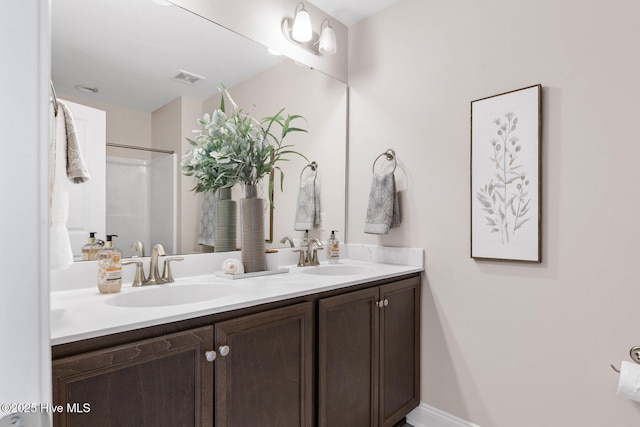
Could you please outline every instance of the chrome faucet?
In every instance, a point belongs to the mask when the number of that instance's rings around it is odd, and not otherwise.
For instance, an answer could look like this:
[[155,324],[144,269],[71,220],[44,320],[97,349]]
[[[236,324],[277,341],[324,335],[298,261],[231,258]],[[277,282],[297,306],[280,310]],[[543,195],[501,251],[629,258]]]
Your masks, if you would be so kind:
[[288,236],[284,236],[279,242],[283,244],[288,241],[291,247],[293,248],[295,246],[293,240]]
[[165,256],[165,250],[161,244],[156,244],[153,248],[151,252],[151,257],[149,269],[149,275],[147,280],[142,284],[145,285],[162,284],[167,282],[161,278],[158,267],[158,256]]
[[[318,261],[317,251],[324,249],[324,248],[321,242],[318,238],[312,238],[309,242],[306,248],[302,248],[294,250],[294,252],[299,252],[300,254],[299,260],[297,265],[298,267],[311,266],[315,266],[319,265],[319,259]],[[318,247],[313,248],[314,243]]]
[[161,244],[157,244],[152,248],[149,270],[149,275],[148,280],[145,276],[142,261],[138,259],[134,259],[122,261],[122,265],[136,265],[136,271],[133,283],[132,284],[133,287],[171,283],[173,283],[174,279],[172,275],[170,263],[172,261],[183,261],[184,257],[175,256],[166,258],[164,260],[164,266],[162,276],[159,275],[158,258],[160,256],[164,256],[165,252],[163,247]]

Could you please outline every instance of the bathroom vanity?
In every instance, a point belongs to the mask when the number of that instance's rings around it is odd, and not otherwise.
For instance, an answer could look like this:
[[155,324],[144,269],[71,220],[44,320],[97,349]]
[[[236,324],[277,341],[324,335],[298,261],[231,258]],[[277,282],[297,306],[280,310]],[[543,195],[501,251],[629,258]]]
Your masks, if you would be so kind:
[[[239,280],[230,280],[209,275],[199,276],[167,285],[188,293],[192,286],[219,286],[238,290],[207,301],[158,306],[150,293],[150,307],[136,297],[123,297],[157,289],[123,289],[123,293],[113,296],[100,296],[92,288],[52,293],[53,321],[52,340],[54,405],[61,405],[66,409],[54,415],[54,426],[96,426],[129,425],[152,426],[342,426],[394,426],[419,404],[420,267],[346,261],[343,270],[293,268],[286,274]],[[77,316],[93,316],[79,326]]]

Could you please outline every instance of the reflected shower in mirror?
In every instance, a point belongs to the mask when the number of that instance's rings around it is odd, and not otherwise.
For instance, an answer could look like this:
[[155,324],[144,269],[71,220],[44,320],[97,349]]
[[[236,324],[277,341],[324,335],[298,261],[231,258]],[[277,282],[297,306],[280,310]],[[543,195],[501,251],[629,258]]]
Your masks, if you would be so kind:
[[[148,248],[165,239],[174,240],[173,253],[203,252],[203,247],[197,243],[203,195],[192,193],[193,181],[179,172],[180,157],[189,147],[185,140],[198,128],[197,119],[217,107],[218,85],[223,84],[228,87],[237,104],[256,117],[270,115],[285,107],[288,113],[303,115],[307,120],[308,133],[292,141],[297,151],[318,162],[322,183],[323,217],[326,223],[311,232],[326,241],[325,229],[344,229],[345,219],[346,103],[347,89],[344,84],[286,59],[268,54],[265,47],[176,6],[160,6],[152,1],[104,0],[52,0],[52,79],[59,97],[106,112],[106,143],[171,151],[174,155],[115,147],[106,147],[106,159],[118,158],[107,169],[106,181],[100,184],[107,189],[107,198],[102,220],[106,225],[106,233],[124,235],[116,241],[126,255],[135,255],[131,245],[139,240]],[[172,224],[165,222],[156,228],[164,234],[157,234],[150,228],[137,236],[124,231],[140,229],[135,219],[128,219],[122,210],[128,203],[151,198],[150,184],[138,185],[142,179],[124,176],[121,165],[144,164],[148,169],[162,159],[173,163],[173,172],[168,172],[169,181],[159,185],[161,189],[176,186],[175,201],[167,200],[148,209],[152,216],[161,211],[173,212]],[[285,246],[278,243],[282,237],[300,238],[301,234],[293,229],[295,205],[298,189],[297,177],[306,163],[301,159],[293,159],[282,166],[285,176],[284,191],[280,192],[277,184],[274,198],[273,229],[274,246]],[[81,224],[76,231],[83,238],[75,247],[87,240],[90,225]],[[104,143],[90,149],[105,150]],[[86,88],[96,88],[97,92],[85,92]],[[165,178],[149,178],[155,183]]]

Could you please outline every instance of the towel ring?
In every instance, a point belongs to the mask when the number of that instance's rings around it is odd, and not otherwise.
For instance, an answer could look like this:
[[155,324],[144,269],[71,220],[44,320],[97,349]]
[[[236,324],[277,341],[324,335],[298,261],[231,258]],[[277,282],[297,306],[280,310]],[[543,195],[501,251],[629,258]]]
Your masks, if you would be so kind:
[[311,171],[315,173],[314,180],[317,176],[317,172],[318,164],[314,161],[311,162],[311,163],[305,166],[302,170],[300,174],[300,180],[302,180],[302,176],[304,172],[307,168],[311,168]]
[[381,154],[374,160],[372,168],[373,173],[375,173],[375,166],[377,162],[381,157],[385,156],[388,161],[394,161],[394,164],[393,169],[391,173],[394,173],[396,169],[397,165],[397,160],[395,151],[392,149],[388,149],[383,153]]
[[50,80],[50,86],[52,94],[52,98],[54,109],[54,115],[57,115],[59,106],[57,97],[54,86],[52,80]]

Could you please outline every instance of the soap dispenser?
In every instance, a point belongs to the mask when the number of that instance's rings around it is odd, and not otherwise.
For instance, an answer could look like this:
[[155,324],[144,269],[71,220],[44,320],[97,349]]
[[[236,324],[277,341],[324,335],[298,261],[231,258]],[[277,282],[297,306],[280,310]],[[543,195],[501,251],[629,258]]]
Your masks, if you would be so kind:
[[337,264],[339,261],[339,242],[335,235],[338,230],[332,230],[331,235],[327,242],[327,256],[329,264]]
[[122,280],[121,251],[115,247],[114,248],[113,237],[119,237],[116,235],[107,235],[107,240],[103,249],[97,254],[96,258],[98,266],[98,286],[100,293],[105,294],[117,293],[121,291]]
[[84,245],[81,249],[81,260],[95,260],[98,253],[103,247],[103,242],[95,238],[96,232],[89,232],[90,236],[88,240],[88,243]]

